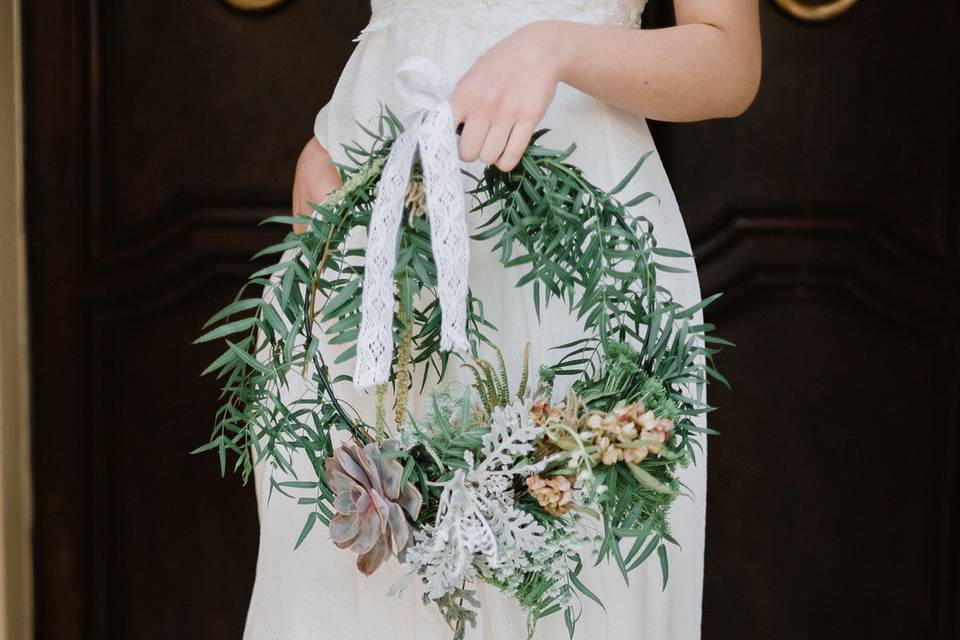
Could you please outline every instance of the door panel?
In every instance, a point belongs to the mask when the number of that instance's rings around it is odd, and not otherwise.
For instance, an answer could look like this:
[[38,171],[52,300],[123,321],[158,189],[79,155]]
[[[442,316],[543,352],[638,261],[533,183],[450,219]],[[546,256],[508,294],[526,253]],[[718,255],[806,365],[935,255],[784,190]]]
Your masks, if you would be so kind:
[[[838,19],[820,24],[805,23],[762,1],[764,76],[760,94],[749,112],[737,120],[655,126],[655,135],[689,228],[705,292],[727,292],[706,317],[739,346],[720,355],[719,363],[733,383],[733,392],[714,385],[712,424],[722,432],[710,449],[704,638],[939,638],[958,638],[957,474],[960,383],[958,268],[958,86],[958,4],[944,0],[911,7],[890,0],[864,0]],[[666,25],[671,18],[659,2],[651,19]]]

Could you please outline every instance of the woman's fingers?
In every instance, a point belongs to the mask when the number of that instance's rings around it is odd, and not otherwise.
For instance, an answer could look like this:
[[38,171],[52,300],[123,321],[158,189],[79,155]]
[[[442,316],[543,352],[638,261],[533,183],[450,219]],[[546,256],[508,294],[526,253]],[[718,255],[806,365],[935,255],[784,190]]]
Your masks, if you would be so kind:
[[529,143],[535,125],[533,120],[527,119],[519,121],[515,124],[510,132],[508,141],[506,143],[505,148],[495,163],[500,170],[506,172],[511,171],[519,162]]
[[461,160],[465,162],[473,162],[478,158],[490,128],[490,122],[480,117],[468,117],[464,123],[463,129],[461,134],[459,148]]
[[456,92],[450,99],[450,106],[457,135],[462,135],[466,119],[466,112],[461,100]]
[[495,121],[489,130],[480,150],[478,157],[485,164],[490,165],[496,163],[506,148],[507,142],[513,123],[505,120]]

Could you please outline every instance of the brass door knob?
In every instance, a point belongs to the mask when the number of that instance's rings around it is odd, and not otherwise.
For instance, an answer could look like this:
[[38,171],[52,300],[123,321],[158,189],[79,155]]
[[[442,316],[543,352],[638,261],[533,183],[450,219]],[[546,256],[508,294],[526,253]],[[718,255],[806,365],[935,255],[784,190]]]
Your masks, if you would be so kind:
[[239,10],[246,11],[259,11],[271,8],[283,4],[287,0],[223,0],[229,5]]
[[820,22],[831,20],[847,12],[856,4],[859,0],[834,0],[824,3],[815,3],[804,0],[774,0],[776,4],[792,16],[805,21]]

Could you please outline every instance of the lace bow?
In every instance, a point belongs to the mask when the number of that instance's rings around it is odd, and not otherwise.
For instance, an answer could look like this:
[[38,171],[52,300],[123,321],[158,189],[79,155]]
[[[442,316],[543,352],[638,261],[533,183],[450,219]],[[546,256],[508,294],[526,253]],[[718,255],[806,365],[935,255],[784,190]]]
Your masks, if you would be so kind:
[[465,195],[462,182],[452,110],[442,89],[442,73],[432,61],[419,57],[407,59],[398,69],[395,81],[399,95],[417,109],[393,143],[382,173],[369,224],[361,307],[362,314],[353,382],[355,389],[362,390],[388,381],[393,354],[394,281],[398,236],[415,155],[419,151],[434,260],[436,264],[438,297],[441,311],[441,350],[465,352],[468,348],[466,333],[466,307],[469,249],[465,210]]

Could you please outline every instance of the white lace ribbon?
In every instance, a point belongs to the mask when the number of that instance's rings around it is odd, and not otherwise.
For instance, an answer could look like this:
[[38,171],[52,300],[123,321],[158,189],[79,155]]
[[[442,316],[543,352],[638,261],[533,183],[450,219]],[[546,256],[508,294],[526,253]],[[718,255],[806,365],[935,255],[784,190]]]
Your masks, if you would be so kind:
[[441,312],[441,350],[465,352],[468,348],[466,333],[469,245],[465,213],[465,200],[452,111],[442,88],[442,74],[433,61],[416,56],[405,61],[397,70],[396,85],[401,97],[418,109],[405,125],[405,129],[394,141],[383,170],[369,223],[361,308],[362,313],[353,381],[355,389],[362,390],[388,381],[393,357],[394,277],[398,236],[415,154],[419,151],[434,260],[436,265],[438,296]]

